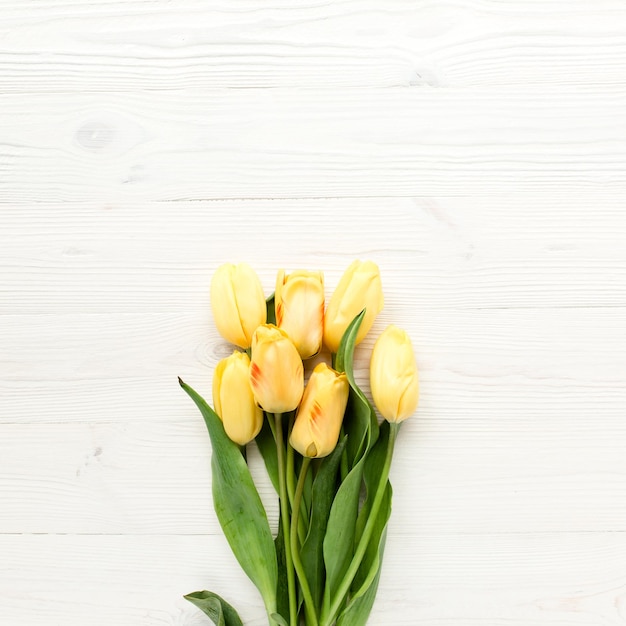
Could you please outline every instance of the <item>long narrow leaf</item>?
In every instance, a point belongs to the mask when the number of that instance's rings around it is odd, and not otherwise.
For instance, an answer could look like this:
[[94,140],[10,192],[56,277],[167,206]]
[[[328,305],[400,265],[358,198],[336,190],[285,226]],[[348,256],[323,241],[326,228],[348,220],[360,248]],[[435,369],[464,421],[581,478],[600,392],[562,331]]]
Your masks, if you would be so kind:
[[276,609],[278,614],[283,615],[289,615],[289,598],[284,538],[284,534],[281,517],[279,514],[278,525],[278,531],[274,543],[277,557],[278,569],[278,573],[276,597]]
[[370,408],[368,404],[364,403],[357,391],[351,386],[350,388],[347,408],[343,424],[344,431],[348,437],[348,442],[346,447],[346,451],[348,460],[348,467],[351,468],[361,459],[368,447],[371,439],[371,433],[372,429]]
[[266,300],[266,313],[267,311],[266,319],[266,323],[271,324],[276,324],[275,307],[275,295],[273,292]]
[[358,508],[363,470],[363,459],[357,463],[344,480],[338,490],[332,505],[323,546],[324,561],[326,569],[326,583],[324,597],[325,604],[332,600],[332,594],[342,579],[352,559],[354,548],[355,527],[358,513]]
[[365,463],[364,471],[365,499],[359,513],[356,529],[356,543],[360,540],[361,535],[369,517],[372,504],[375,497],[383,467],[385,463],[390,428],[388,422],[383,421],[379,431],[380,434],[378,440],[369,453]]
[[180,385],[198,406],[208,428],[212,446],[212,488],[214,507],[223,531],[234,554],[244,571],[260,591],[267,608],[272,611],[276,610],[277,570],[277,557],[267,516],[253,481],[248,467],[237,445],[227,437],[220,419],[199,394],[179,379]]
[[[354,600],[347,609],[340,617],[337,622],[337,626],[364,626],[367,622],[370,613],[376,598],[381,572],[381,567],[379,566],[370,585],[365,592],[361,596]],[[379,551],[379,562],[382,563],[386,539],[386,530],[382,536]]]
[[[345,626],[360,626],[364,624],[372,607],[375,597],[382,564],[387,524],[391,514],[392,490],[391,483],[387,480],[382,502],[377,514],[373,531],[367,546],[365,554],[351,586],[351,599],[350,603],[338,621],[338,625]],[[386,457],[390,428],[388,423],[384,422],[380,429],[380,437],[365,460],[364,481],[366,488],[366,499],[361,509],[357,523],[356,542],[360,540],[363,530],[371,515],[372,502],[379,486],[380,476],[382,472]]]
[[357,334],[365,312],[363,310],[350,324],[342,337],[335,361],[336,368],[345,371],[350,385],[350,400],[344,421],[344,427],[348,437],[347,444],[349,466],[352,468],[343,481],[338,490],[332,505],[323,546],[324,559],[326,570],[326,582],[324,592],[324,610],[329,609],[330,604],[342,599],[333,596],[346,573],[354,554],[360,494],[367,456],[379,437],[379,427],[375,412],[354,379],[353,368],[353,360]]
[[[329,605],[333,593],[343,576],[352,558],[354,547],[355,526],[357,519],[363,467],[362,459],[354,464],[354,459],[349,459],[350,470],[337,490],[331,508],[323,544],[323,552],[326,575],[324,595],[324,603]],[[357,333],[365,313],[364,309],[352,321],[344,333],[335,360],[335,366],[338,371],[345,371],[351,387],[350,394],[353,398],[358,394],[352,371],[352,363]],[[351,449],[353,437],[365,442],[368,438],[369,420],[359,419],[359,415],[355,416],[351,415],[352,405],[349,405],[344,416],[344,427],[348,434],[346,448]],[[363,403],[357,397],[357,407]]]
[[278,461],[275,441],[269,423],[267,416],[263,422],[262,428],[255,440],[259,451],[263,459],[268,475],[277,494],[279,493],[278,472]]
[[344,429],[348,437],[347,451],[350,468],[373,446],[378,437],[378,423],[375,412],[369,401],[356,383],[353,370],[353,361],[357,335],[365,313],[364,309],[360,314],[355,317],[346,330],[342,338],[335,360],[335,366],[338,371],[345,371],[350,385],[350,392],[349,401],[344,420]]
[[196,606],[208,616],[213,621],[216,626],[243,626],[243,623],[236,611],[231,605],[218,595],[205,590],[188,594],[183,597]]
[[310,526],[308,534],[301,550],[301,558],[315,605],[320,609],[323,592],[324,576],[323,543],[331,507],[336,488],[336,478],[340,460],[345,444],[345,436],[331,454],[323,459],[312,486]]
[[373,580],[381,565],[381,546],[391,512],[392,489],[391,484],[387,481],[382,503],[377,515],[375,523],[375,527],[369,542],[363,559],[353,582],[351,594],[351,598],[357,598],[363,595],[367,591]]

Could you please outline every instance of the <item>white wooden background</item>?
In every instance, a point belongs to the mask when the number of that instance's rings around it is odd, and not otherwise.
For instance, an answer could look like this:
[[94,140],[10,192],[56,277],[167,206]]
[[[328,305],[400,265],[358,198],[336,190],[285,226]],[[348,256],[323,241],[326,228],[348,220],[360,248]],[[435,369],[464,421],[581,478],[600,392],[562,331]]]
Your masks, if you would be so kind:
[[[352,258],[374,259],[381,267],[387,303],[372,336],[392,322],[408,329],[416,348],[422,383],[421,408],[404,427],[392,470],[394,505],[382,583],[370,624],[384,626],[614,626],[626,624],[626,5],[619,0],[0,0],[0,624],[4,626],[199,626],[209,622],[181,595],[207,587],[234,602],[248,626],[265,624],[260,599],[235,562],[218,527],[210,500],[209,440],[198,412],[176,383],[178,374],[210,398],[212,368],[230,349],[216,334],[207,305],[210,276],[221,262],[246,260],[256,268],[269,295],[278,267],[323,269],[329,293]],[[373,336],[358,349],[358,372],[363,383]],[[262,491],[275,523],[276,509],[266,485]]]

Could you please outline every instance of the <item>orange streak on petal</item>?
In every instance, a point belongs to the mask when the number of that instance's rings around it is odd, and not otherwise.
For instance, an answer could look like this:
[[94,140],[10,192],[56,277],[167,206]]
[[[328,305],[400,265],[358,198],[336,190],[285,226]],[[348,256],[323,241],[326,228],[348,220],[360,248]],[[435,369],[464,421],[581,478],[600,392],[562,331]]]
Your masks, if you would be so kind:
[[319,419],[320,419],[322,415],[322,411],[321,407],[317,401],[314,401],[312,406],[311,409],[311,421],[316,424]]
[[259,387],[261,379],[263,378],[262,373],[258,365],[253,362],[250,367],[250,377],[252,386],[255,388]]

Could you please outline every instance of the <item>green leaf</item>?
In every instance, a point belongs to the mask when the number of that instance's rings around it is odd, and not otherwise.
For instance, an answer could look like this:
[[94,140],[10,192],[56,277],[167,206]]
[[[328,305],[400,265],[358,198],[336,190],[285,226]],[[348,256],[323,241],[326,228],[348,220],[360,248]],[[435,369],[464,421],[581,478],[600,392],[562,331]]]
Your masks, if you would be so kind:
[[333,501],[328,521],[326,533],[323,543],[323,553],[326,570],[325,603],[331,601],[332,592],[337,588],[349,565],[353,555],[356,523],[363,470],[363,458],[349,473],[340,486]]
[[[337,626],[364,626],[367,622],[370,613],[376,598],[381,572],[381,567],[379,566],[370,585],[364,593],[353,601],[338,619]],[[384,532],[381,539],[379,554],[379,561],[382,562],[386,538],[386,532]]]
[[217,594],[205,590],[191,593],[183,597],[196,606],[208,616],[213,621],[216,626],[243,626],[243,623],[234,608]]
[[363,559],[353,582],[351,596],[354,599],[363,595],[368,589],[380,567],[381,562],[380,549],[386,530],[386,526],[391,513],[392,488],[389,480],[386,485],[382,503],[377,515],[374,529]]
[[[308,522],[310,519],[310,514],[312,507],[314,476],[314,472],[310,471],[306,474],[302,500],[305,514],[304,519],[306,524],[305,524],[308,534]],[[322,465],[328,457],[326,457],[321,461]]]
[[261,593],[268,611],[276,610],[277,570],[277,561],[275,548],[266,514],[247,465],[238,446],[227,437],[220,419],[199,394],[179,379],[180,385],[196,404],[200,410],[207,426],[212,443],[212,488],[214,507],[220,524],[233,553],[244,571]]
[[273,613],[269,616],[280,626],[289,626],[287,621],[280,614],[276,613]]
[[[379,580],[386,535],[386,527],[391,514],[392,492],[391,483],[387,481],[383,495],[383,500],[377,514],[373,531],[367,546],[365,554],[351,586],[351,600],[338,621],[338,626],[361,626],[365,623],[373,605]],[[386,457],[390,428],[389,423],[383,422],[380,431],[380,437],[365,460],[364,479],[367,493],[357,521],[356,542],[360,539],[364,528],[371,514],[371,506],[376,493]]]
[[271,324],[276,324],[275,308],[275,295],[273,292],[266,300],[267,316],[266,323]]
[[282,521],[282,516],[279,515],[278,526],[278,532],[274,542],[276,551],[278,567],[278,573],[276,597],[276,606],[277,612],[283,615],[289,615],[289,601],[288,580],[287,575],[284,536]]
[[353,371],[353,358],[358,330],[365,314],[364,309],[350,324],[343,335],[335,361],[335,367],[340,371],[345,371],[350,385],[350,398],[344,421],[344,428],[348,438],[347,443],[348,459],[351,469],[338,489],[331,508],[323,548],[324,559],[326,570],[326,583],[324,593],[324,604],[326,608],[334,600],[332,596],[346,572],[354,554],[356,527],[365,461],[370,450],[378,438],[379,430],[376,415],[368,400],[355,382]]
[[349,381],[353,385],[354,379],[352,365],[353,356],[357,335],[365,314],[364,308],[350,323],[343,335],[335,358],[335,370],[346,372]]
[[329,514],[336,490],[336,478],[340,460],[346,441],[345,436],[338,444],[333,452],[323,459],[312,485],[311,502],[311,513],[309,531],[301,550],[300,555],[315,605],[320,608],[323,594],[324,576],[323,543],[326,532]]
[[[348,443],[346,449],[348,464],[348,468],[352,468],[362,457],[370,444],[371,438],[372,426],[370,408],[368,404],[364,403],[359,395],[351,385],[350,389],[348,403],[345,414],[343,424],[344,431],[348,437]],[[379,427],[376,421],[376,429]]]
[[262,428],[255,440],[260,453],[263,459],[268,475],[277,494],[279,493],[278,472],[278,461],[275,441],[269,423],[268,418],[265,414]]
[[365,309],[355,317],[346,330],[342,338],[335,360],[335,368],[339,371],[345,371],[350,385],[350,392],[347,410],[344,419],[344,429],[348,437],[347,451],[349,467],[353,468],[355,464],[375,442],[378,437],[378,423],[375,411],[366,397],[355,381],[353,370],[353,361],[357,335],[365,313]]
[[[390,429],[390,424],[384,420],[379,429],[379,438],[369,453],[365,462],[364,472],[365,498],[358,517],[356,529],[356,542],[359,541],[370,514],[371,507],[377,491],[380,478],[385,463]],[[384,509],[383,505],[380,509]]]

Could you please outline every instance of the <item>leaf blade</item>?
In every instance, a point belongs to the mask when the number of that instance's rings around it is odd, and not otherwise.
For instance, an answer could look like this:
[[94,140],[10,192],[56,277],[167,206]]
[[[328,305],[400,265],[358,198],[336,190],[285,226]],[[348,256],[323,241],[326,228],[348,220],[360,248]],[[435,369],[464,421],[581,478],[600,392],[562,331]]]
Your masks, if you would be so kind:
[[179,378],[180,385],[196,404],[205,420],[212,444],[212,487],[214,508],[223,531],[230,546],[241,567],[260,592],[268,610],[275,611],[278,572],[275,548],[266,513],[253,481],[248,467],[237,445],[227,437],[220,419],[199,394]]
[[311,497],[311,509],[309,531],[301,550],[301,557],[313,599],[317,608],[320,608],[323,594],[324,574],[323,543],[336,487],[335,483],[341,457],[346,441],[345,436],[338,444],[332,454],[324,458],[313,483]]
[[347,328],[341,340],[335,361],[335,368],[339,371],[345,371],[350,385],[350,394],[344,422],[344,429],[348,437],[347,451],[349,466],[353,468],[356,463],[374,444],[378,437],[378,423],[376,414],[371,404],[356,382],[353,370],[353,363],[357,334],[365,314],[364,308],[352,321]]
[[184,598],[193,604],[206,614],[214,623],[217,626],[243,626],[243,623],[236,611],[231,605],[218,595],[212,592],[204,590],[185,595]]

